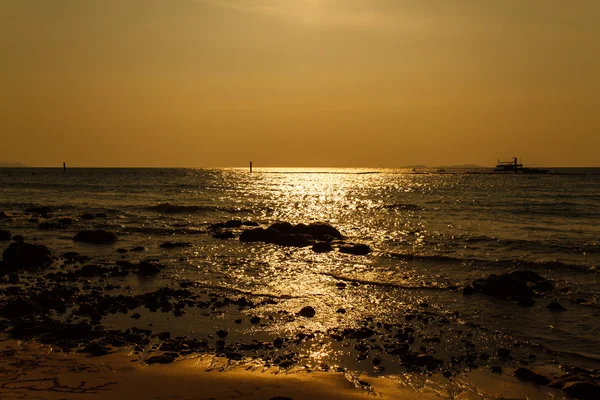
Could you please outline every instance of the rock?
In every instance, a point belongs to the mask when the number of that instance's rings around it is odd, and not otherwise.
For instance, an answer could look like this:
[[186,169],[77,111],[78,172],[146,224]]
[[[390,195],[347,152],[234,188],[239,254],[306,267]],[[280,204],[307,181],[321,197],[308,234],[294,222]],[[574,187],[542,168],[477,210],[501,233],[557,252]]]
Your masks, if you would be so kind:
[[298,225],[296,229],[302,231],[299,233],[304,233],[309,235],[316,239],[321,240],[341,239],[343,237],[341,233],[335,228],[327,224],[323,223],[312,223],[307,226],[305,225]]
[[117,251],[117,253],[123,254],[128,253],[128,250],[123,248],[119,248],[115,251]]
[[213,238],[224,239],[224,240],[229,239],[233,239],[235,238],[235,234],[233,232],[229,231],[216,231],[212,236]]
[[535,272],[527,270],[521,270],[510,273],[510,275],[515,277],[526,282],[533,283],[542,281],[546,281],[546,279],[540,275]]
[[260,318],[256,316],[255,316],[251,318],[250,321],[252,324],[256,324],[260,323]]
[[38,206],[34,207],[26,208],[25,212],[27,213],[43,215],[48,215],[54,210],[50,207],[44,206]]
[[187,242],[172,242],[168,241],[163,243],[159,246],[162,248],[169,249],[179,248],[190,247],[191,245],[191,243]]
[[52,264],[54,260],[50,251],[46,246],[32,244],[21,242],[12,242],[9,246],[3,253],[3,268],[14,269],[45,268]]
[[134,252],[142,252],[146,250],[143,246],[137,246],[133,248],[129,251]]
[[313,318],[316,313],[315,309],[314,308],[310,306],[305,306],[307,307],[303,307],[298,313],[298,315],[309,318]]
[[570,382],[563,386],[562,390],[566,393],[578,399],[587,400],[593,400],[600,399],[600,386],[596,382],[589,380],[582,381]]
[[509,357],[512,350],[504,348],[499,348],[498,351],[498,355],[499,357],[504,359]]
[[132,319],[136,319],[136,320],[141,318],[141,315],[140,314],[136,312],[137,313],[134,313],[131,317]]
[[400,357],[403,363],[423,367],[427,367],[427,369],[431,370],[443,364],[442,360],[436,358],[429,354],[419,354],[411,352],[408,352],[400,355]]
[[272,240],[270,242],[277,245],[289,247],[306,247],[311,245],[312,241],[311,236],[303,234],[284,234],[276,237]]
[[246,226],[252,226],[257,227],[260,225],[256,222],[252,221],[245,221],[241,223],[243,224],[241,225]]
[[274,233],[272,231],[270,232],[262,228],[254,228],[256,229],[245,230],[240,234],[239,238],[240,242],[246,243],[249,242],[267,242],[270,238],[274,237]]
[[82,215],[81,216],[80,218],[84,220],[94,220],[95,218],[96,217],[92,214],[90,213],[86,213]]
[[10,231],[6,230],[1,230],[0,228],[0,241],[7,241],[11,239],[11,235]]
[[533,295],[533,291],[524,280],[510,274],[502,274],[500,275],[491,275],[485,279],[480,279],[473,282],[473,287],[487,295],[505,298],[530,297]]
[[547,386],[551,381],[550,379],[534,372],[527,368],[521,367],[514,372],[514,376],[524,380],[528,380],[541,386]]
[[59,230],[67,228],[64,225],[57,222],[52,222],[46,221],[44,222],[43,222],[38,225],[38,229],[43,230]]
[[333,251],[333,248],[330,243],[326,242],[318,242],[313,244],[312,249],[315,253],[324,253]]
[[4,307],[0,311],[0,315],[4,317],[4,318],[13,319],[25,316],[32,314],[35,310],[35,306],[33,302],[26,298],[18,297],[8,301]]
[[228,332],[224,330],[220,330],[216,332],[217,336],[219,336],[221,338],[226,338],[224,337],[228,336]]
[[490,369],[491,372],[494,373],[501,374],[502,372],[502,367],[498,366],[491,366]]
[[85,347],[81,350],[78,352],[84,353],[88,353],[92,355],[93,356],[101,356],[106,355],[110,353],[110,348],[109,348],[98,343],[90,343]]
[[469,295],[473,294],[477,292],[475,288],[472,286],[465,286],[463,290],[463,294],[468,295]]
[[356,245],[346,246],[342,246],[338,249],[341,253],[357,255],[366,255],[370,253],[371,249],[368,245],[364,244],[354,244]]
[[552,302],[545,306],[545,307],[553,311],[560,312],[567,311],[567,309],[560,304],[556,302]]
[[107,214],[105,213],[96,213],[95,216],[97,218],[107,218]]
[[22,242],[24,241],[24,237],[21,235],[14,235],[12,238],[13,241],[18,242]]
[[550,281],[546,280],[538,282],[537,282],[532,285],[532,289],[540,293],[544,293],[551,290],[555,289],[555,286]]
[[0,211],[0,219],[9,219],[9,217],[4,211]]
[[173,363],[175,359],[173,352],[168,354],[165,354],[151,357],[145,362],[148,364],[156,364],[154,363],[162,364],[166,364]]
[[82,242],[96,244],[108,244],[113,243],[117,240],[117,236],[114,233],[103,230],[88,230],[86,231],[82,231],[76,234],[73,240],[77,242]]
[[137,273],[140,275],[145,276],[149,276],[158,274],[161,270],[162,265],[159,263],[155,261],[144,261],[140,262],[137,268]]

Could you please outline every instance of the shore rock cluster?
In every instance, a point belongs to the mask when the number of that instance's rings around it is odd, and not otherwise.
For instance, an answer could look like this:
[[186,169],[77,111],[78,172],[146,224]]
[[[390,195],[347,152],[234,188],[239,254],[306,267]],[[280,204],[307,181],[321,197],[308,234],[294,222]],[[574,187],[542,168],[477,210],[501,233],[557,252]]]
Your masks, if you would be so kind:
[[[204,288],[193,282],[181,281],[175,286],[162,286],[146,293],[132,294],[120,286],[124,282],[118,278],[130,275],[149,282],[158,282],[155,277],[167,268],[159,259],[113,260],[95,260],[73,251],[56,256],[46,246],[18,240],[8,230],[1,230],[0,240],[13,240],[3,252],[0,267],[0,327],[15,339],[38,340],[66,351],[77,351],[93,356],[102,356],[124,346],[130,347],[149,364],[174,362],[180,357],[196,353],[211,353],[236,361],[252,358],[262,360],[265,366],[276,366],[285,369],[300,365],[307,360],[300,350],[328,340],[361,362],[368,363],[381,372],[390,363],[427,374],[435,372],[450,378],[466,370],[489,367],[492,372],[500,372],[509,365],[520,364],[514,376],[542,386],[559,389],[572,396],[582,399],[600,398],[600,370],[567,369],[562,377],[551,379],[524,367],[537,357],[533,352],[545,350],[509,338],[504,341],[487,338],[478,342],[470,332],[478,327],[461,320],[459,312],[443,314],[432,312],[428,304],[412,305],[396,315],[367,317],[323,331],[304,328],[319,317],[320,304],[308,304],[263,315],[255,310],[261,307],[277,305],[280,299],[250,295],[234,295]],[[238,231],[241,243],[261,242],[287,247],[312,247],[313,252],[326,253],[337,248],[340,253],[367,255],[371,250],[366,244],[347,244],[339,230],[325,223],[302,224],[278,223],[262,228],[256,222],[232,220],[209,226],[208,233],[219,239],[235,238]],[[230,328],[222,328],[198,338],[176,337],[169,331],[153,331],[141,314],[164,313],[173,318],[181,317],[197,309],[209,317],[235,315],[232,323],[250,326],[268,326],[277,320],[289,322],[298,321],[301,331],[288,334],[278,333],[268,340],[237,338]],[[497,298],[514,300],[523,305],[532,305],[535,297],[554,290],[553,282],[532,271],[514,271],[477,280],[463,290],[465,294],[479,293]],[[114,244],[119,238],[113,233],[99,229],[78,232],[72,240],[95,245]],[[121,313],[134,325],[139,319],[145,324],[125,329],[110,329],[105,319]],[[190,242],[166,241],[158,247],[170,253],[189,247]],[[40,207],[28,211],[44,218],[51,217],[52,209]],[[144,247],[139,246],[129,249],[118,249],[119,258],[130,252],[143,252]],[[350,290],[351,286],[340,280],[333,283],[339,291]],[[559,303],[549,303],[548,309],[560,311],[565,309]],[[172,206],[164,206],[161,212],[175,212]],[[336,314],[341,317],[348,311],[339,307]],[[68,220],[57,219],[57,224],[68,225]],[[311,368],[330,369],[326,363]],[[85,221],[103,217],[90,214]]]

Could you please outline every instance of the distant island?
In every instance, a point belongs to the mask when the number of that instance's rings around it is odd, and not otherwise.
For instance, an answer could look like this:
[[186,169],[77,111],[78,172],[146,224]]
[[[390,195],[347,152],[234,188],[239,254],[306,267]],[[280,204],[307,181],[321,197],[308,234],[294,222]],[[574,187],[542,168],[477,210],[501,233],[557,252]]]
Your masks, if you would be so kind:
[[448,168],[452,169],[471,168],[479,168],[477,169],[486,168],[491,168],[489,167],[472,164],[463,164],[461,165],[443,166],[431,167],[424,165],[413,165],[402,167],[405,168],[423,169],[434,168]]
[[0,162],[0,168],[23,168],[27,167],[27,166],[21,163],[14,163],[4,162]]

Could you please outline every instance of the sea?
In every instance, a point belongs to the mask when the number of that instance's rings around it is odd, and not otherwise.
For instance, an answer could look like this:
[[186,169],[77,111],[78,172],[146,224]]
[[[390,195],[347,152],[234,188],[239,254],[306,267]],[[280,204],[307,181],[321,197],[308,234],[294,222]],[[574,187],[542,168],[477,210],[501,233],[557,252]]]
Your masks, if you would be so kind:
[[[90,257],[96,263],[112,263],[118,260],[157,259],[167,267],[155,278],[130,277],[115,278],[121,291],[136,294],[189,281],[203,290],[254,299],[272,299],[249,311],[248,317],[257,315],[264,324],[234,323],[228,310],[214,315],[191,310],[179,318],[142,310],[138,321],[122,315],[106,316],[104,323],[117,328],[139,323],[156,331],[168,330],[177,335],[204,337],[225,328],[232,338],[265,340],[306,330],[321,333],[374,321],[399,321],[416,310],[423,315],[452,318],[467,331],[471,341],[492,353],[505,342],[533,345],[547,355],[543,362],[598,366],[600,355],[600,168],[556,168],[547,174],[492,174],[490,169],[410,169],[296,168],[214,169],[71,168],[0,168],[0,209],[10,216],[10,222],[0,219],[0,227],[25,237],[25,241],[47,245],[56,256],[72,250]],[[231,220],[252,221],[265,228],[276,222],[304,223],[323,222],[336,227],[344,236],[344,242],[366,244],[373,250],[367,255],[313,252],[310,247],[283,247],[266,243],[241,243],[237,238],[243,228],[233,229],[234,239],[213,238],[209,225]],[[477,279],[520,270],[534,271],[554,283],[555,289],[535,297],[533,306],[521,307],[513,301],[477,293],[465,296],[463,289]],[[363,372],[373,372],[373,364],[324,336],[303,350],[308,364],[350,367]],[[46,219],[71,218],[73,223],[59,230],[42,230],[26,209],[45,205],[53,210]],[[104,229],[118,234],[117,243],[109,245],[74,243],[73,236],[84,229]],[[445,339],[443,329],[436,327],[434,334],[442,338],[439,353],[452,348],[452,338]],[[307,305],[316,310],[314,318],[293,318],[296,312]],[[166,241],[191,243],[189,247],[166,249],[159,246]],[[558,313],[545,307],[553,301],[567,309]],[[82,214],[106,214],[106,218],[82,219]],[[145,252],[124,252],[143,245]],[[0,242],[1,253],[10,242]]]

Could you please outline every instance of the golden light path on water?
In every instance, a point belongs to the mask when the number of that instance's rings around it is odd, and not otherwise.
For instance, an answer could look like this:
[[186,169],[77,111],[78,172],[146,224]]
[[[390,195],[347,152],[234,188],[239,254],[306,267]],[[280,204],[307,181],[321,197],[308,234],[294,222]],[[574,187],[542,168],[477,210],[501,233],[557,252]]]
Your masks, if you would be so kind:
[[[310,319],[298,318],[292,313],[288,314],[286,322],[272,325],[267,329],[274,335],[288,336],[308,331],[321,335],[331,329],[341,326],[359,327],[365,317],[378,317],[393,320],[424,300],[416,297],[408,303],[394,297],[398,287],[421,285],[417,272],[408,268],[399,274],[398,265],[403,263],[385,256],[380,257],[376,250],[384,241],[411,240],[418,247],[424,233],[414,210],[408,205],[401,218],[390,218],[382,221],[381,209],[398,203],[402,208],[407,199],[395,197],[399,194],[410,197],[429,190],[418,175],[396,174],[392,180],[389,172],[349,169],[338,169],[325,172],[321,169],[273,169],[257,169],[251,174],[237,170],[232,170],[232,178],[243,185],[235,191],[245,194],[237,202],[241,208],[253,203],[262,209],[265,204],[269,207],[268,215],[263,216],[271,221],[283,221],[293,223],[325,222],[339,228],[348,243],[367,243],[374,248],[374,257],[364,258],[338,253],[316,254],[309,248],[289,248],[253,243],[249,259],[234,268],[222,284],[231,284],[229,277],[234,276],[234,286],[251,288],[252,292],[275,296],[278,300],[276,305],[266,305],[254,311],[262,318],[300,309],[308,304],[316,310],[316,316]],[[325,334],[323,340],[301,350],[302,355],[314,367],[324,369],[336,366],[335,361],[350,354],[351,350],[332,343]],[[389,285],[390,291],[374,291],[358,282]],[[257,333],[266,329],[258,326],[247,331]],[[381,230],[382,222],[388,228]]]

